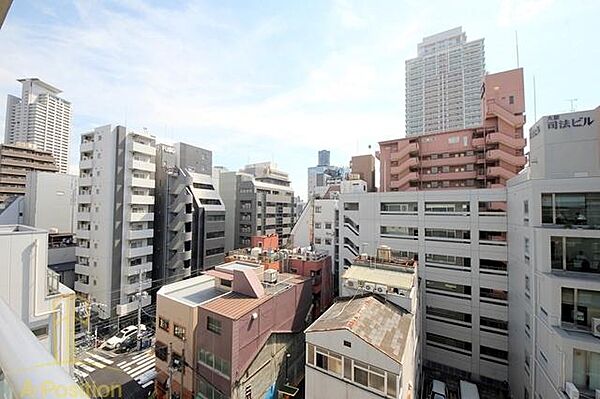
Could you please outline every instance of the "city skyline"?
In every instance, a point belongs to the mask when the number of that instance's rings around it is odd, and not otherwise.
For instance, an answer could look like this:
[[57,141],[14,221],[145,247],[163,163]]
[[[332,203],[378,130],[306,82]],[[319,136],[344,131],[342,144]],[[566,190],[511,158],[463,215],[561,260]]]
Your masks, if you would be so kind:
[[[229,7],[212,4],[178,4],[176,9],[135,2],[86,5],[64,1],[63,7],[52,8],[35,3],[21,2],[13,4],[2,31],[0,50],[9,61],[0,67],[0,91],[18,95],[17,78],[35,76],[63,89],[65,97],[72,101],[74,118],[70,167],[75,171],[79,134],[101,124],[121,123],[136,131],[146,126],[162,142],[183,141],[213,150],[216,164],[235,170],[250,162],[273,160],[289,172],[295,191],[306,197],[304,169],[313,163],[314,153],[321,148],[332,149],[332,164],[347,164],[352,155],[368,153],[378,141],[404,137],[404,62],[416,56],[415,45],[426,36],[459,26],[472,38],[485,38],[487,72],[516,68],[515,30],[519,36],[520,67],[524,66],[528,123],[526,129],[534,122],[533,75],[537,84],[537,117],[570,110],[569,98],[577,98],[576,109],[589,109],[595,105],[592,93],[597,91],[593,81],[583,81],[600,55],[600,51],[589,43],[594,3],[581,3],[576,18],[563,19],[571,10],[553,1],[504,2],[493,5],[467,4],[470,16],[466,18],[461,7],[397,5],[375,6],[342,1],[296,6],[268,4],[257,7]],[[559,25],[569,30],[570,37],[547,27]],[[566,69],[572,78],[557,80]],[[174,26],[169,22],[175,19],[181,22]]]

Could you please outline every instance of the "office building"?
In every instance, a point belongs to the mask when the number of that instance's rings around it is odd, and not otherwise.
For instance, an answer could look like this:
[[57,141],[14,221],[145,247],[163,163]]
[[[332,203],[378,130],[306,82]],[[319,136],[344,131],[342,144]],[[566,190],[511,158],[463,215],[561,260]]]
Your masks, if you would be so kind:
[[[0,270],[0,297],[37,338],[47,351],[51,353],[54,361],[70,374],[74,361],[75,292],[60,283],[57,274],[47,267],[48,249],[48,234],[45,230],[19,225],[1,225],[0,230],[0,250],[3,260]],[[8,341],[2,345],[11,345]],[[36,367],[43,367],[41,363]],[[7,320],[3,318],[3,324]]]
[[365,181],[367,185],[367,192],[376,192],[377,190],[375,183],[375,157],[370,154],[366,155],[352,156],[350,164],[350,172],[358,177],[358,179]]
[[460,130],[448,130],[438,133],[381,142],[379,155],[380,165],[380,191],[434,190],[464,188],[491,188],[505,186],[507,180],[516,175],[527,162],[523,152],[526,142],[523,136],[523,126],[525,122],[524,107],[523,69],[517,69],[485,76],[485,92],[483,101],[485,114],[484,122],[476,127]]
[[[78,204],[77,257],[75,290],[92,301],[106,306],[99,309],[99,316],[104,319],[115,315],[124,316],[138,309],[138,292],[140,285],[145,293],[152,285],[154,203],[156,146],[154,137],[147,133],[127,131],[125,127],[105,125],[81,135]],[[142,296],[141,302],[144,307],[150,303],[149,296]]]
[[[156,166],[155,212],[154,223],[154,250],[153,279],[157,287],[194,275],[223,262],[225,239],[225,208],[216,190],[212,177],[211,152],[206,150],[181,143],[172,146],[161,144],[157,145]],[[197,163],[204,158],[204,164]]]
[[418,354],[414,320],[411,314],[376,296],[359,296],[338,299],[335,304],[306,330],[306,345],[305,386],[307,399],[329,398],[333,399],[352,398],[400,398],[404,399],[415,398],[418,387]]
[[409,137],[430,133],[471,128],[480,126],[482,122],[482,111],[480,99],[485,70],[484,39],[467,42],[466,33],[459,27],[427,37],[418,45],[417,57],[406,61],[406,86],[405,97],[406,133]]
[[[389,247],[392,257],[418,260],[417,274],[424,292],[420,307],[424,310],[422,339],[423,363],[426,373],[442,371],[449,374],[451,379],[477,380],[483,385],[506,391],[508,376],[508,340],[507,333],[508,311],[506,191],[502,188],[496,189],[342,194],[339,200],[339,274],[341,279],[353,266],[356,257],[363,253],[372,253],[382,245]],[[339,286],[343,288],[344,282],[340,281]]]
[[252,236],[258,235],[277,234],[279,238],[279,245],[282,247],[287,244],[294,221],[294,192],[290,185],[288,174],[277,169],[276,165],[269,162],[248,165],[239,172],[225,172],[221,174],[219,193],[225,205],[226,211],[226,239],[225,248],[226,252],[236,249],[250,246],[250,240]]
[[326,150],[322,150],[318,152],[318,166],[308,167],[308,199],[309,199],[315,196],[322,196],[323,192],[327,190],[327,186],[334,184],[338,184],[342,181],[346,179],[349,172],[348,168],[341,167],[330,165],[330,152]]
[[165,398],[169,391],[183,398],[191,398],[194,393],[204,398],[227,397],[276,397],[281,390],[299,391],[296,387],[304,376],[304,338],[303,334],[311,302],[311,279],[303,277],[274,271],[267,272],[258,264],[236,261],[217,266],[203,275],[164,286],[159,290],[157,298],[156,367],[157,372],[155,392],[158,398]]
[[212,171],[212,176],[215,188],[218,191],[220,187],[220,177],[221,173],[227,172],[228,170],[226,167],[222,166],[213,166]]
[[508,187],[509,303],[509,382],[513,398],[596,398],[600,389],[600,305],[600,124],[600,107],[592,110],[543,117],[530,128],[530,165],[523,173],[509,181]]
[[0,144],[0,210],[6,208],[15,198],[25,195],[26,182],[28,173],[34,171],[44,171],[55,172],[57,169],[54,159],[49,152],[38,150],[33,144],[7,144]]
[[40,150],[51,153],[55,160],[59,173],[67,173],[72,119],[70,102],[58,96],[62,91],[36,78],[18,79],[22,86],[22,94],[20,98],[8,94],[7,102],[5,128],[5,144],[30,143]]

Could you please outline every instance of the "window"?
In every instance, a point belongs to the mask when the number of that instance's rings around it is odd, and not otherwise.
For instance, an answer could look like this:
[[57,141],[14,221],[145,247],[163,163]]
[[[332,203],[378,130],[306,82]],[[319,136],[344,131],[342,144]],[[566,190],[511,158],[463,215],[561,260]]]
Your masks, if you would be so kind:
[[159,317],[159,328],[160,328],[168,332],[169,332],[169,320],[165,319],[161,317]]
[[212,199],[200,198],[200,203],[204,205],[220,205],[222,204],[220,200],[218,199]]
[[342,374],[342,359],[341,355],[331,352],[321,348],[316,348],[316,367],[320,368],[327,371],[331,372],[339,376],[343,375]]
[[508,356],[508,352],[504,350],[489,347],[482,345],[480,345],[480,352],[483,357],[491,357],[496,359],[500,359],[504,360],[499,362],[491,359],[485,359],[488,360],[495,361],[495,362],[503,364],[507,364]]
[[315,238],[315,244],[319,244],[320,245],[322,241],[321,242],[321,238]]
[[380,234],[383,235],[395,236],[391,238],[400,238],[404,237],[412,239],[418,239],[418,228],[414,227],[396,226],[380,226]]
[[316,222],[315,225],[315,229],[321,229],[322,225],[320,222]]
[[436,319],[437,318],[442,318],[461,322],[466,323],[471,323],[472,318],[471,314],[464,313],[456,311],[427,306],[426,309],[426,317],[431,319],[432,318]]
[[440,265],[465,268],[470,268],[471,263],[471,259],[463,257],[450,255],[446,255],[426,253],[426,262],[427,266],[437,267],[437,265],[432,265],[432,263]]
[[315,213],[321,213],[322,211],[322,207],[320,206],[315,206]]
[[214,190],[214,186],[212,184],[198,183],[193,183],[193,187],[199,189],[210,190]]
[[220,247],[216,248],[210,249],[206,251],[206,256],[210,256],[218,254],[220,254],[224,253],[224,249],[223,247]]
[[216,231],[214,232],[210,232],[206,234],[206,237],[207,239],[220,238],[225,236],[225,232],[223,231]]
[[569,226],[574,225],[596,229],[600,228],[600,193],[544,193],[542,196],[542,223],[565,225]]
[[174,324],[174,335],[179,338],[181,339],[185,339],[185,328],[176,324]]
[[529,205],[528,200],[524,200],[523,203],[523,216],[524,222],[528,222],[529,220]]
[[592,325],[592,319],[600,317],[600,291],[595,291],[562,287],[561,292],[561,320],[564,326],[586,330],[590,330]]
[[600,389],[600,379],[598,378],[600,367],[600,353],[583,350],[575,348],[573,351],[573,382],[579,389],[590,390]]
[[210,214],[206,216],[206,221],[211,222],[221,221],[225,221],[225,215],[210,215]]
[[554,236],[550,238],[551,258],[551,266],[553,270],[563,270],[590,273],[600,273],[600,238],[568,237],[556,237]]
[[448,138],[448,144],[456,144],[460,142],[460,137],[458,136],[453,136]]
[[480,294],[481,302],[497,303],[498,302],[488,301],[487,299],[503,301],[507,301],[508,297],[508,292],[504,290],[499,289],[485,288],[481,287],[480,290]]
[[222,325],[221,321],[214,318],[208,315],[207,320],[207,329],[212,332],[216,334],[220,335],[222,331]]
[[493,274],[497,272],[497,274],[503,273],[507,273],[507,261],[503,261],[486,259],[480,259],[480,273],[486,273]]
[[447,349],[443,346],[451,347],[459,349],[459,353],[466,351],[471,352],[472,348],[472,343],[451,338],[428,332],[426,335],[426,339],[428,344],[433,346],[440,347],[439,345],[444,345],[440,348]]
[[480,326],[481,326],[483,330],[486,327],[495,329],[500,330],[508,331],[508,322],[506,321],[496,319],[482,316],[480,316]]
[[443,282],[431,280],[426,280],[426,286],[427,290],[434,289],[434,290],[445,291],[451,293],[466,295],[471,295],[471,287],[463,285]]
[[315,360],[315,349],[314,345],[310,344],[307,344],[307,363],[311,365],[314,365]]
[[426,228],[425,231],[425,238],[429,237],[430,241],[435,241],[440,238],[444,241],[448,241],[457,240],[462,241],[470,239],[470,231],[466,230],[439,229],[438,229]]
[[404,203],[400,202],[382,202],[380,205],[380,210],[382,213],[386,212],[386,213],[409,214],[414,214],[418,212],[418,202],[408,202]]
[[344,346],[349,348],[353,347],[352,346],[351,342],[350,342],[346,340],[344,340],[343,343]]
[[163,361],[167,361],[168,357],[168,349],[167,345],[161,342],[157,341],[155,344],[155,356],[159,359]]
[[359,209],[359,203],[353,202],[348,202],[344,203],[344,210],[351,211],[358,211]]
[[511,95],[509,97],[509,104],[512,104],[510,105],[514,104],[514,97],[515,96]]
[[332,223],[325,223],[325,229],[329,229],[329,231],[332,227]]

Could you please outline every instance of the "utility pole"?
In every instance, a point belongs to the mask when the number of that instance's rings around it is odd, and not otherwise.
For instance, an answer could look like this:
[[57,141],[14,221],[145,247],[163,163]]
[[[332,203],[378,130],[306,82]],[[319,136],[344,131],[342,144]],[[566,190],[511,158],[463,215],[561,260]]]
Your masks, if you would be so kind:
[[168,384],[168,399],[172,399],[172,387],[173,369],[173,365],[172,344],[170,341],[169,345],[168,362],[169,373]]
[[138,312],[137,335],[137,349],[141,351],[141,332],[142,304],[143,298],[147,297],[147,293],[143,292],[143,286],[142,281],[143,271],[140,269],[138,276],[139,276],[139,284],[138,293],[136,294],[138,301]]
[[183,343],[181,355],[181,361],[180,380],[180,399],[184,399],[184,374],[186,365],[185,354],[185,347],[186,341],[184,335],[183,339]]

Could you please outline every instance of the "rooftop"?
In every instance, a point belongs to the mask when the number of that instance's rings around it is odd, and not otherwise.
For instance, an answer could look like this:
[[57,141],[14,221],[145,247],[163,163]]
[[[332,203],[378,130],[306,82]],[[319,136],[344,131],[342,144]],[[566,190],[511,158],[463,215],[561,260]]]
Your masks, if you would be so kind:
[[47,233],[47,231],[42,229],[37,228],[24,225],[0,225],[0,235],[9,235],[17,233],[29,234],[32,233]]
[[364,296],[344,299],[338,299],[324,314],[307,329],[305,333],[340,330],[344,329],[352,332],[359,337],[396,361],[401,362],[410,325],[412,321],[412,316],[394,305],[389,303],[383,303],[374,296]]
[[352,265],[342,276],[343,279],[351,279],[384,285],[404,290],[409,290],[413,287],[414,281],[414,273],[369,267],[356,265]]
[[162,287],[158,292],[158,294],[178,301],[190,306],[197,306],[201,304],[224,294],[224,292],[219,290],[215,287],[214,277],[207,275],[201,275],[196,277],[169,284]]

